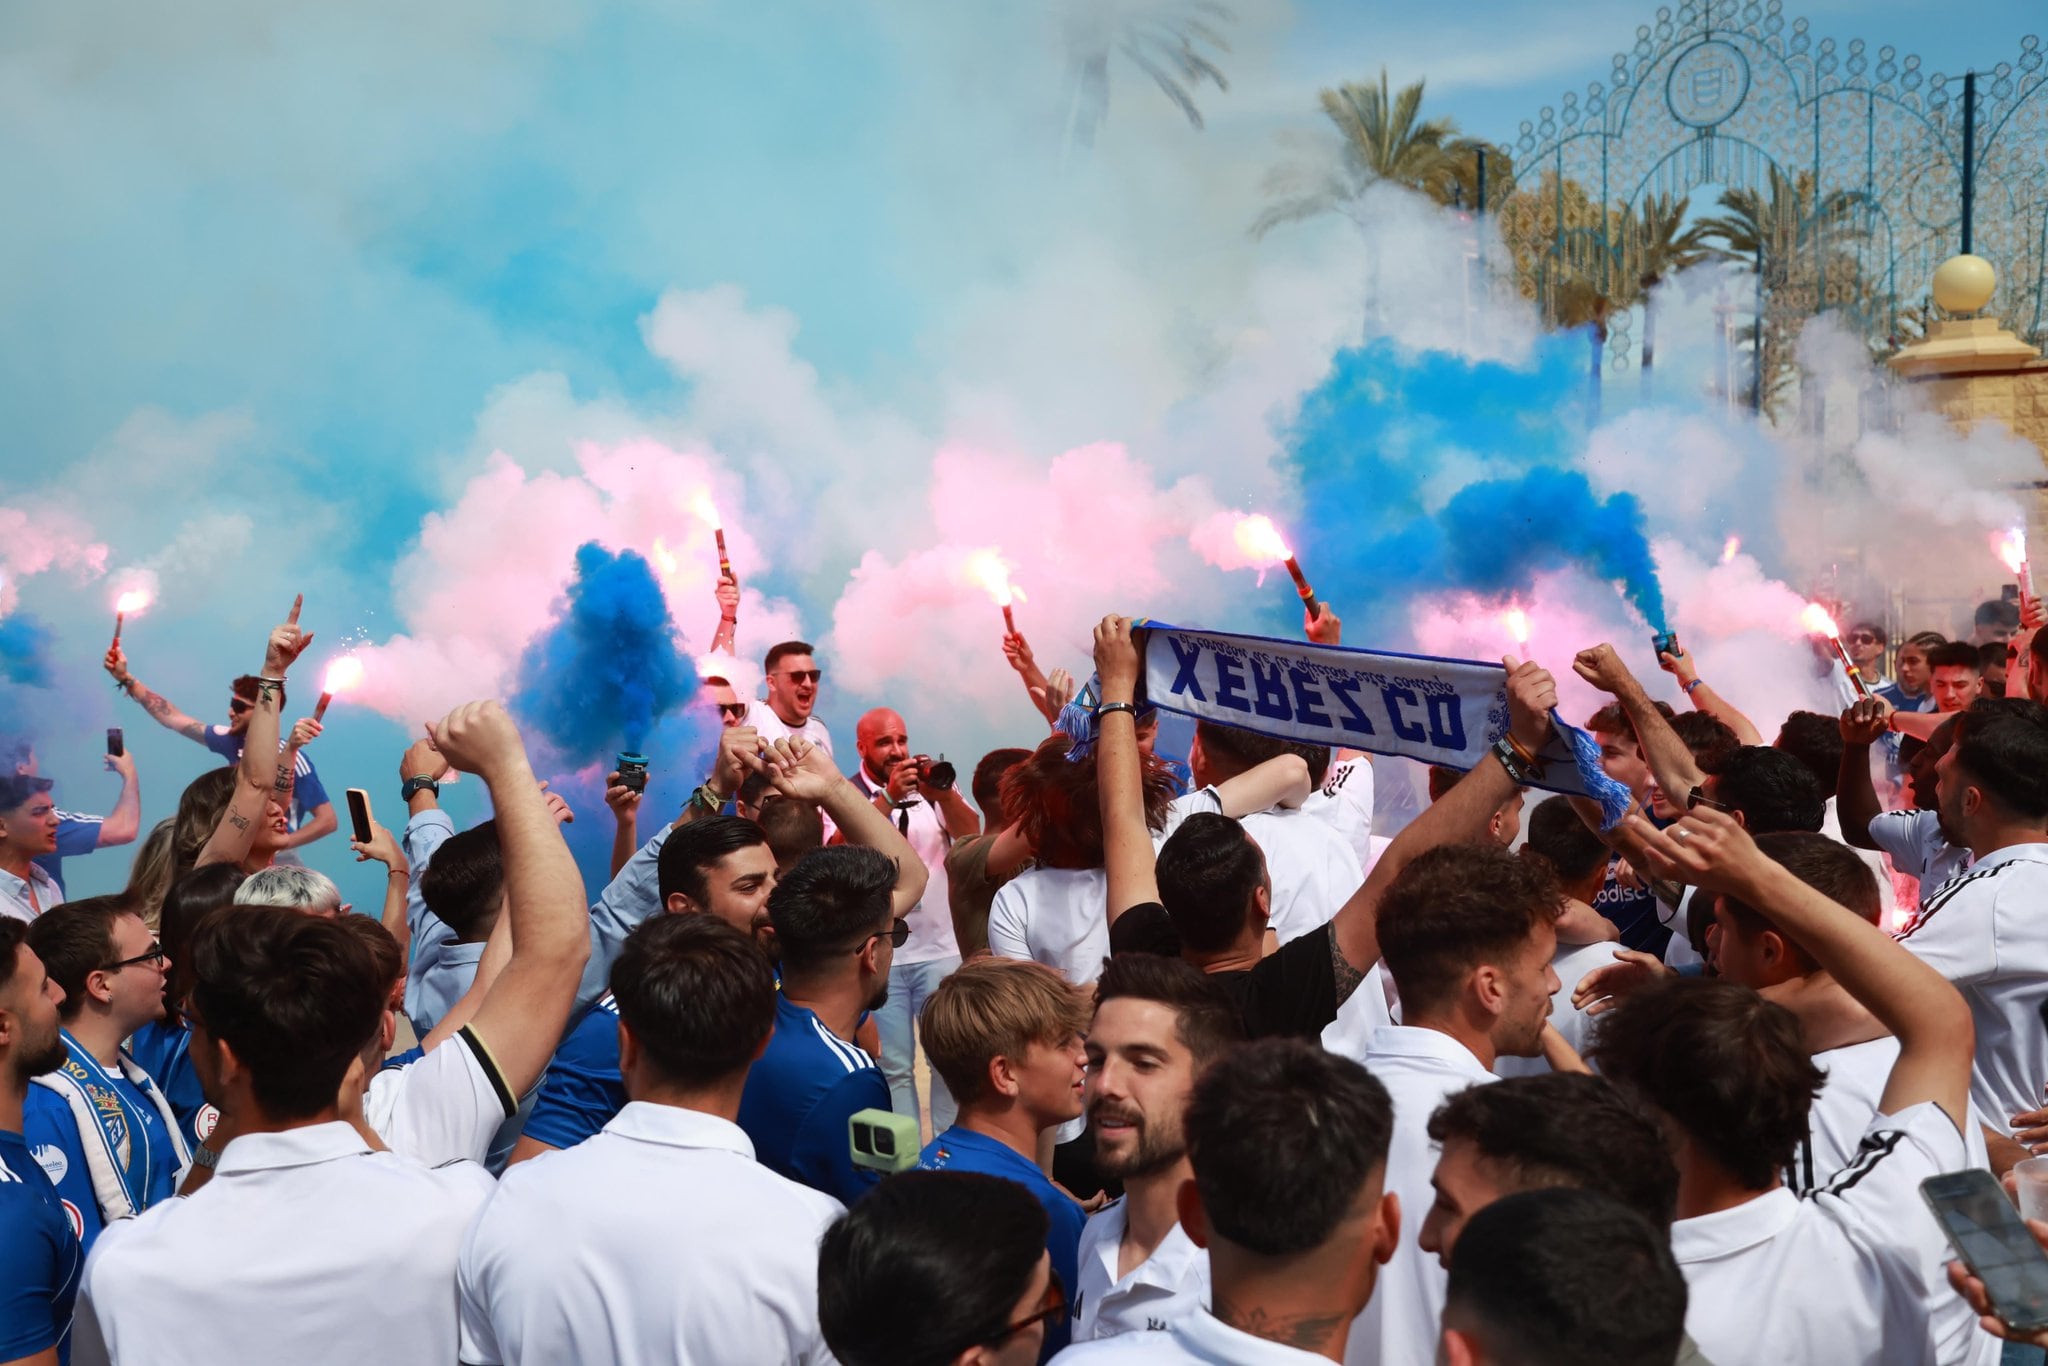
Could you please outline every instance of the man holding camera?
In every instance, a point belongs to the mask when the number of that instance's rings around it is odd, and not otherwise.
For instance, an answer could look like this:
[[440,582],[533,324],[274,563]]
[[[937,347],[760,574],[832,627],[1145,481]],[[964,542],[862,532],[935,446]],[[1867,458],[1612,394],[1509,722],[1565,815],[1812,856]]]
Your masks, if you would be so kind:
[[[960,957],[950,914],[945,859],[953,840],[979,834],[980,818],[958,792],[953,765],[911,752],[904,719],[891,709],[877,708],[861,716],[855,732],[861,764],[852,781],[896,825],[928,870],[929,880],[919,905],[907,915],[911,938],[895,952],[886,1002],[875,1014],[880,1036],[882,1066],[891,1090],[892,1109],[899,1114],[918,1115],[914,1067],[914,1024],[924,1002],[942,979],[959,967]],[[929,1099],[933,1133],[942,1132],[955,1120],[955,1103],[935,1071],[931,1074]]]

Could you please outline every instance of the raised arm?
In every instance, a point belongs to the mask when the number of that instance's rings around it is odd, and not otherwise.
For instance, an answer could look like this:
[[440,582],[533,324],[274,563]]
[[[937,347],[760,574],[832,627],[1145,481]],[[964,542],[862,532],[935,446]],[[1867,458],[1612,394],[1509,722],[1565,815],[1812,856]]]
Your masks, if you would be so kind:
[[1671,876],[1735,897],[1761,909],[1898,1039],[1900,1049],[1879,1103],[1887,1116],[1924,1102],[1937,1103],[1964,1132],[1969,1131],[1968,1096],[1974,1053],[1973,1015],[1959,992],[1935,970],[1871,923],[1806,884],[1762,853],[1736,820],[1721,812],[1699,807],[1662,832],[1646,827],[1640,832],[1652,863]]
[[1141,665],[1128,617],[1106,616],[1094,630],[1094,659],[1100,682],[1100,707],[1116,710],[1098,710],[1095,755],[1107,885],[1107,914],[1110,924],[1133,906],[1160,901],[1151,831],[1146,821],[1142,765],[1133,706]]
[[[1394,839],[1376,863],[1365,883],[1346,901],[1333,920],[1336,949],[1356,973],[1364,974],[1379,957],[1376,919],[1378,903],[1388,887],[1409,862],[1432,847],[1481,840],[1491,817],[1520,786],[1497,755],[1489,753],[1440,800],[1430,805]],[[1536,663],[1504,659],[1508,673],[1509,735],[1525,754],[1538,754],[1551,736],[1550,713],[1557,704],[1555,680]]]
[[102,665],[114,679],[118,687],[141,706],[160,724],[173,731],[196,741],[201,740],[205,731],[205,724],[183,712],[162,696],[146,687],[130,673],[124,650],[117,643],[109,647]]
[[366,842],[350,839],[350,847],[355,853],[357,862],[378,861],[387,868],[386,890],[380,916],[381,922],[397,942],[403,954],[410,958],[411,927],[407,913],[411,876],[410,864],[399,841],[389,829],[373,820],[371,824],[371,839]]
[[1841,713],[1838,724],[1845,745],[1838,769],[1837,812],[1842,837],[1851,846],[1869,851],[1879,848],[1868,832],[1871,822],[1883,809],[1871,778],[1870,747],[1888,731],[1893,708],[1881,698],[1862,698]]
[[1676,678],[1696,710],[1714,717],[1730,727],[1743,746],[1762,746],[1765,742],[1760,731],[1746,715],[1731,705],[1715,690],[1699,678],[1693,656],[1682,649],[1658,654],[1659,665]]
[[1305,801],[1312,789],[1307,761],[1295,754],[1282,754],[1262,762],[1234,777],[1216,785],[1215,792],[1223,815],[1236,818],[1273,807],[1295,808]]
[[615,878],[639,847],[637,832],[637,815],[644,793],[624,785],[618,771],[608,774],[604,798],[614,817],[615,833],[610,863],[610,875]]
[[722,573],[715,589],[715,596],[719,606],[720,618],[708,653],[723,655],[733,655],[736,630],[736,616],[740,598],[739,585],[734,577]]
[[254,837],[255,822],[264,818],[266,804],[273,800],[288,805],[292,786],[294,756],[279,749],[279,733],[285,674],[314,637],[298,625],[304,595],[297,596],[286,621],[271,632],[244,743],[234,791],[220,821],[197,858],[197,868],[220,862],[239,863],[246,859]]
[[523,1094],[538,1080],[563,1036],[590,947],[584,887],[545,792],[536,779],[517,731],[502,704],[482,700],[462,705],[428,730],[439,750],[453,767],[480,776],[490,792],[501,846],[510,957],[469,1024],[489,1049],[502,1076],[515,1094]]
[[1611,645],[1601,644],[1580,652],[1574,661],[1574,671],[1583,679],[1615,697],[1628,715],[1653,776],[1675,805],[1682,804],[1691,790],[1705,779],[1687,746],[1671,727]]
[[132,842],[140,832],[141,814],[138,773],[134,753],[124,748],[124,752],[117,756],[106,756],[107,769],[121,774],[122,787],[114,809],[101,821],[95,848],[115,847]]
[[1051,725],[1057,722],[1057,708],[1048,709],[1047,677],[1037,666],[1030,646],[1021,633],[1011,632],[1004,636],[1002,646],[1005,657],[1013,669],[1017,671],[1034,705]]
[[918,906],[930,875],[925,865],[896,827],[835,765],[827,752],[799,736],[777,740],[764,756],[750,753],[743,756],[752,768],[767,774],[771,783],[785,796],[818,803],[837,826],[844,843],[872,848],[891,858],[899,871],[892,901],[895,916],[902,917]]

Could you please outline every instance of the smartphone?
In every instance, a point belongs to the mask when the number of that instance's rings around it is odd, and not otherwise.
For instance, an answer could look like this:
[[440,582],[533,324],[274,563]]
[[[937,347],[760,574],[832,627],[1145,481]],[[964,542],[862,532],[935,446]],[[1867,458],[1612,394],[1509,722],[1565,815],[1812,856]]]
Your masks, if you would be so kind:
[[1921,1183],[1922,1194],[1962,1261],[1985,1286],[1994,1314],[2015,1331],[2033,1333],[2048,1328],[2048,1258],[1997,1180],[1984,1170],[1967,1170],[1931,1177]]
[[367,790],[350,788],[345,793],[353,828],[354,839],[361,843],[368,843],[372,836],[372,818]]
[[107,756],[112,757],[120,757],[124,755],[125,749],[123,730],[118,727],[108,728],[107,735]]

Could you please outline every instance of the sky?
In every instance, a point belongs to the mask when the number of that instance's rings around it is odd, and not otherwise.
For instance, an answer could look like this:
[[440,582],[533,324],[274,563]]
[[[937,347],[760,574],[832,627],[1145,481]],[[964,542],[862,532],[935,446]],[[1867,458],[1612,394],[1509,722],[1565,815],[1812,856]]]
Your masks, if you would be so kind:
[[[364,649],[375,697],[338,705],[314,755],[332,791],[361,785],[395,822],[398,751],[429,707],[509,684],[523,646],[549,621],[583,539],[650,552],[656,535],[686,563],[665,582],[686,643],[701,649],[711,616],[707,538],[675,500],[708,489],[723,508],[746,587],[742,653],[799,633],[826,646],[825,714],[848,761],[859,707],[886,698],[955,759],[1030,728],[1030,705],[994,660],[993,607],[952,580],[963,548],[1015,541],[1024,625],[1052,660],[1082,666],[1083,622],[1108,607],[1224,619],[1224,577],[1176,531],[1221,507],[1300,508],[1280,452],[1286,413],[1356,330],[1361,291],[1397,292],[1427,233],[1376,256],[1340,221],[1250,238],[1267,170],[1321,136],[1315,91],[1339,79],[1429,79],[1429,108],[1490,139],[1605,72],[1651,6],[1596,0],[1570,9],[1486,0],[1450,9],[1312,0],[1061,0],[906,6],[875,0],[795,0],[770,6],[674,0],[460,0],[327,6],[199,0],[106,23],[77,6],[13,6],[0,15],[0,257],[0,522],[16,528],[0,608],[48,623],[57,687],[35,694],[45,762],[65,806],[103,810],[114,790],[95,758],[104,726],[123,724],[143,766],[146,822],[167,815],[204,753],[158,730],[96,672],[112,585],[127,570],[153,574],[162,596],[128,631],[134,672],[197,716],[222,718],[225,679],[258,666],[264,633],[299,591],[321,644]],[[1073,87],[1065,42],[1094,21],[1204,13],[1227,38],[1229,91],[1199,90],[1200,132],[1119,56],[1092,149],[1066,136]],[[2014,58],[2030,22],[2016,0],[1983,0],[1966,31],[1905,0],[1810,5],[1816,32],[1894,44],[1947,71]],[[379,887],[334,837],[311,855],[361,903]],[[75,892],[118,886],[127,860],[117,852],[73,865]],[[1418,327],[1445,296],[1441,284],[1399,297]],[[450,794],[463,816],[482,810],[474,784]]]

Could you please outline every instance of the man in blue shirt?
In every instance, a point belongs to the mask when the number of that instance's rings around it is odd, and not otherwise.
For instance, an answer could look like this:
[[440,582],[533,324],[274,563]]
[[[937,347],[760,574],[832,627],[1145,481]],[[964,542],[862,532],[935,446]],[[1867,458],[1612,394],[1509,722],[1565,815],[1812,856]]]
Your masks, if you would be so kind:
[[[110,647],[102,664],[121,688],[163,726],[210,749],[229,764],[239,763],[249,719],[253,712],[259,679],[245,675],[232,680],[228,724],[209,726],[188,715],[135,678],[128,670],[125,654],[118,643]],[[311,761],[300,748],[294,759],[294,831],[281,847],[291,850],[317,840],[337,829],[339,819]],[[308,720],[300,723],[317,736],[319,723]]]
[[[140,799],[136,764],[133,754],[124,750],[124,754],[106,756],[105,768],[122,776],[122,786],[113,811],[104,816],[58,810],[57,850],[34,860],[56,883],[60,892],[64,889],[62,862],[65,858],[86,855],[98,849],[133,843],[140,831]],[[34,777],[39,775],[38,759],[31,741],[25,737],[8,737],[0,751],[0,762],[11,762],[16,776]]]
[[191,1156],[169,1102],[122,1045],[130,1033],[161,1016],[167,959],[141,917],[122,911],[117,898],[96,898],[59,906],[32,923],[26,940],[65,995],[59,1013],[69,1056],[61,1066],[35,1079],[24,1105],[24,1129],[30,1152],[65,1200],[80,1211],[81,1244],[88,1253],[103,1227],[172,1197]]
[[57,1015],[62,992],[26,940],[27,924],[0,916],[0,1360],[34,1359],[53,1351],[68,1360],[73,1309],[84,1258],[77,1237],[77,1212],[68,1209],[31,1155],[23,1131],[23,1106],[30,1079],[63,1064],[67,1052]]
[[[1083,1037],[1091,1014],[1086,994],[1040,963],[990,957],[971,961],[937,986],[920,1019],[926,1053],[959,1104],[958,1121],[922,1149],[920,1169],[970,1171],[1005,1177],[1031,1189],[1050,1218],[1047,1247],[1053,1268],[1070,1297],[1078,1279],[1078,1251],[1086,1213],[1037,1164],[1042,1135],[1082,1116],[1086,1058]],[[1048,1358],[1068,1344],[1070,1321],[1064,1316],[1048,1328],[1043,1357]]]

